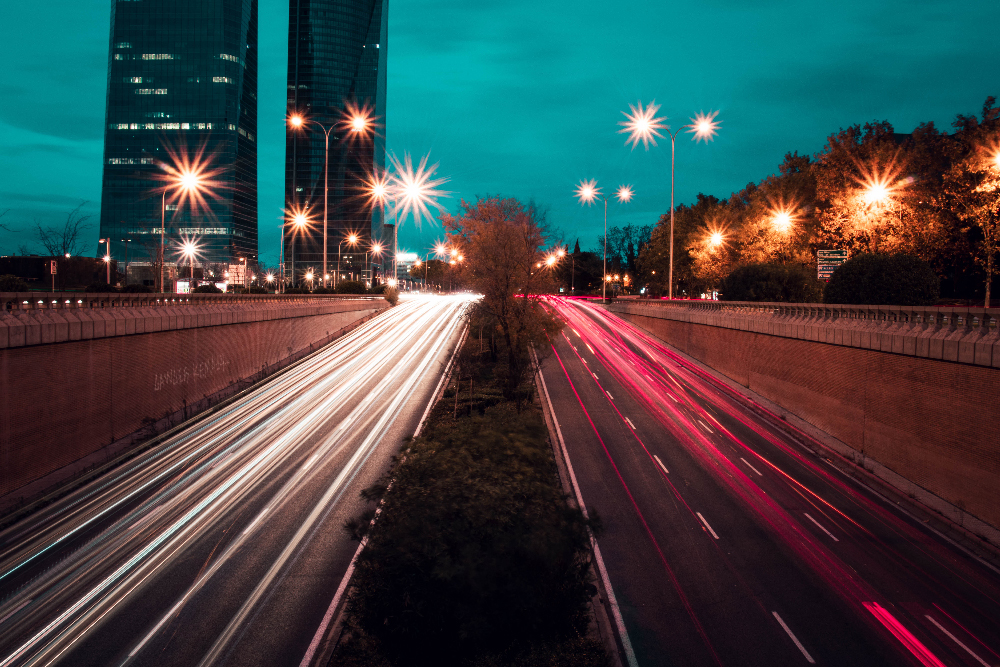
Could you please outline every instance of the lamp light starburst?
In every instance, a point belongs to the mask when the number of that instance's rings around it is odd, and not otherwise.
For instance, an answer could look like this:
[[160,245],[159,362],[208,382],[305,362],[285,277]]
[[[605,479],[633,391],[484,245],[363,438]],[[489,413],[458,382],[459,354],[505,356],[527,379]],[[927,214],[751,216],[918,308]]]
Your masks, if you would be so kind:
[[702,112],[691,118],[691,122],[687,127],[687,131],[692,133],[692,141],[708,141],[713,140],[720,126],[720,122],[715,120],[718,115],[719,111],[713,111],[707,114]]
[[619,202],[624,203],[630,202],[634,195],[634,192],[631,185],[623,185],[618,188],[615,196]]
[[641,140],[647,151],[650,143],[656,147],[655,137],[665,138],[658,130],[668,129],[664,122],[666,118],[659,118],[655,115],[660,107],[654,100],[644,110],[641,100],[635,105],[629,105],[632,113],[622,112],[626,116],[626,120],[618,123],[622,128],[617,132],[630,134],[625,144],[631,143],[633,151]]
[[451,193],[439,188],[450,179],[443,177],[434,178],[438,163],[428,166],[428,156],[423,156],[415,169],[411,157],[407,152],[401,162],[395,155],[389,157],[394,171],[391,186],[397,197],[396,204],[401,225],[409,214],[418,228],[424,219],[433,220],[430,208],[434,208],[440,211],[445,209],[437,200],[441,197],[448,197]]
[[602,195],[601,189],[597,187],[597,183],[595,179],[589,180],[582,180],[576,188],[575,195],[579,200],[581,204],[591,204]]

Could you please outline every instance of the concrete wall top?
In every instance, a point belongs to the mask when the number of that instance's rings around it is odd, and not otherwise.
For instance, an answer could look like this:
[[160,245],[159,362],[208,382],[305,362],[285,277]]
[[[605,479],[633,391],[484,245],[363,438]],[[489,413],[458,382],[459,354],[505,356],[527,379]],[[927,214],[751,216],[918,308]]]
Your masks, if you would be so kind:
[[943,360],[1000,368],[1000,309],[949,307],[801,304],[754,302],[628,300],[610,303],[607,307],[611,311],[748,331],[764,334]]
[[198,294],[184,295],[56,292],[52,293],[27,292],[23,293],[0,293],[0,349],[181,329],[320,315],[347,311],[381,309],[389,307],[381,296],[302,295],[236,295]]

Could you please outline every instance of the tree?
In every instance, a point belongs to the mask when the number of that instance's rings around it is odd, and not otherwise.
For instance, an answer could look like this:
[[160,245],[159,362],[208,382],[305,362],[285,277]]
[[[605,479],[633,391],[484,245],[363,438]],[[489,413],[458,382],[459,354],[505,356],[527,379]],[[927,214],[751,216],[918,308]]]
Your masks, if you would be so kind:
[[736,269],[720,283],[720,299],[728,301],[745,301],[815,303],[819,302],[822,296],[822,287],[815,275],[811,270],[796,264],[750,264]]
[[66,221],[62,228],[54,227],[43,227],[36,222],[36,237],[50,256],[75,255],[81,254],[82,246],[81,234],[92,226],[87,221],[92,217],[88,215],[82,215],[80,211],[88,202],[84,201],[67,215]]
[[447,263],[441,260],[433,259],[428,259],[425,266],[422,262],[420,266],[413,265],[409,268],[408,273],[411,278],[422,281],[426,278],[428,285],[436,285],[441,286],[447,278],[446,271],[448,267]]
[[495,324],[503,344],[502,353],[504,357],[503,390],[507,399],[516,399],[531,366],[530,349],[534,346],[542,349],[547,334],[559,330],[554,321],[544,310],[537,295],[548,291],[552,283],[552,271],[537,266],[543,259],[542,250],[547,244],[544,214],[532,203],[525,205],[514,198],[491,197],[480,198],[473,204],[462,201],[459,215],[443,214],[441,219],[449,235],[451,244],[464,256],[464,278],[473,289],[483,295],[476,308]]
[[917,257],[900,253],[894,254],[872,254],[857,255],[838,267],[833,273],[823,293],[824,303],[837,304],[926,306],[935,304],[940,292],[940,281],[927,262]]

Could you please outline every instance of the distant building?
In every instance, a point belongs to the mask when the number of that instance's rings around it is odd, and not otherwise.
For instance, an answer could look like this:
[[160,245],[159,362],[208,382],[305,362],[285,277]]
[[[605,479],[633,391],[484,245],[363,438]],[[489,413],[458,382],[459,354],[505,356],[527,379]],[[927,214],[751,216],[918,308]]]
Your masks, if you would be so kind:
[[[325,135],[319,125],[329,129],[328,191],[327,264],[330,276],[337,272],[338,255],[341,273],[361,277],[365,272],[365,252],[381,237],[382,209],[370,206],[363,192],[364,179],[372,174],[384,174],[385,162],[384,127],[385,122],[388,0],[290,0],[287,106],[289,117],[299,115],[307,121],[303,127],[288,126],[286,137],[286,206],[291,210],[305,210],[312,226],[301,231],[287,225],[283,251],[286,273],[289,277],[294,244],[296,282],[301,283],[307,270],[321,275],[323,258],[323,231]],[[377,124],[372,133],[351,132],[345,124],[352,108],[368,111]],[[352,233],[360,239],[355,246],[343,241]]]
[[101,237],[111,237],[111,254],[116,260],[125,257],[125,239],[130,239],[130,258],[155,261],[160,241],[161,203],[166,165],[177,167],[201,159],[208,170],[214,170],[212,191],[204,196],[202,205],[176,198],[176,189],[168,190],[165,205],[165,260],[178,261],[177,247],[183,239],[192,240],[201,248],[199,262],[230,262],[241,256],[255,260],[258,253],[257,210],[257,0],[123,0],[112,3],[111,29],[100,228]]

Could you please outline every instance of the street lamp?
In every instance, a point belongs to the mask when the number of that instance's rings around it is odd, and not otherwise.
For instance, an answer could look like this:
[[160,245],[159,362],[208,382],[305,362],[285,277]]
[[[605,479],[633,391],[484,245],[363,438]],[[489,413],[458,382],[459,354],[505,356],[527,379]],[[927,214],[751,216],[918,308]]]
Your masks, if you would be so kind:
[[338,243],[338,266],[335,284],[336,285],[341,277],[341,249],[344,242],[353,247],[357,245],[359,241],[357,234],[352,233]]
[[307,208],[298,209],[294,208],[286,212],[293,228],[293,235],[291,245],[291,282],[293,289],[295,286],[295,280],[296,276],[295,271],[295,233],[298,232],[309,225],[310,221],[307,215]]
[[[604,249],[603,270],[606,277],[607,273],[607,211],[608,199],[596,185],[596,180],[581,181],[575,193],[582,204],[592,205],[595,200],[599,199],[604,202]],[[627,203],[633,198],[634,193],[630,185],[621,185],[616,192],[615,197],[620,203]],[[602,298],[606,300],[606,280],[602,287]],[[574,259],[574,271],[575,269],[575,257]]]
[[190,269],[190,276],[192,287],[194,282],[194,271],[193,262],[195,255],[199,252],[199,247],[193,241],[189,240],[184,242],[181,248],[181,254],[189,259]]
[[691,123],[679,127],[671,133],[669,126],[662,123],[665,119],[654,116],[659,108],[654,99],[644,110],[641,101],[636,106],[630,105],[631,114],[622,111],[627,120],[618,123],[623,127],[618,133],[630,133],[625,145],[631,142],[633,151],[640,140],[648,151],[649,142],[656,146],[655,137],[664,138],[658,131],[664,129],[671,140],[671,216],[668,288],[668,298],[672,299],[674,242],[675,140],[678,133],[682,130],[692,133],[693,141],[711,140],[717,132],[720,123],[715,120],[718,110],[708,114],[700,113],[690,119]]
[[104,260],[107,266],[107,278],[106,283],[110,285],[110,260],[111,262],[110,244],[111,238],[103,238],[99,239],[99,243],[107,243],[107,251]]
[[[370,252],[373,256],[376,255],[380,258],[383,251],[382,244],[375,242],[370,247]],[[366,274],[369,271],[368,266],[368,262],[369,252],[366,252]],[[368,275],[368,286],[370,289],[372,281],[370,273]]]

